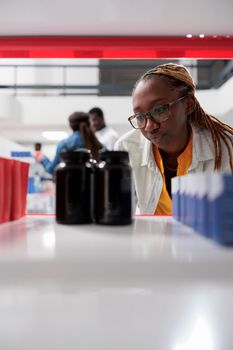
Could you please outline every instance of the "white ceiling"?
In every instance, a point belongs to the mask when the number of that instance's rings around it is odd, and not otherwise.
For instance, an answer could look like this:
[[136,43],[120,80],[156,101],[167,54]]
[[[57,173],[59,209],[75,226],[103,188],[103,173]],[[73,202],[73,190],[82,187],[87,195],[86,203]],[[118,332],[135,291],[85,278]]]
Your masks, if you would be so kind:
[[189,33],[194,35],[198,35],[202,33],[206,35],[229,35],[233,34],[233,22],[232,18],[233,12],[233,0],[197,0],[193,1],[187,0],[98,0],[87,1],[75,0],[0,0],[0,36],[11,35],[11,36],[20,35],[136,35],[158,36],[185,35]]

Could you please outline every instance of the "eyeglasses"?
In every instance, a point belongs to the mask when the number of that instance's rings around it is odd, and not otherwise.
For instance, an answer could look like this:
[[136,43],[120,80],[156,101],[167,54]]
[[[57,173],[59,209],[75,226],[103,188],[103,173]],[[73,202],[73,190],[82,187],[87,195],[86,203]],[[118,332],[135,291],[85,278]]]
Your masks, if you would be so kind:
[[138,129],[143,129],[146,125],[148,117],[153,121],[159,123],[166,121],[170,116],[170,107],[175,104],[184,99],[188,95],[185,95],[169,103],[165,104],[161,106],[152,108],[150,111],[144,113],[140,113],[130,116],[128,119],[133,128]]

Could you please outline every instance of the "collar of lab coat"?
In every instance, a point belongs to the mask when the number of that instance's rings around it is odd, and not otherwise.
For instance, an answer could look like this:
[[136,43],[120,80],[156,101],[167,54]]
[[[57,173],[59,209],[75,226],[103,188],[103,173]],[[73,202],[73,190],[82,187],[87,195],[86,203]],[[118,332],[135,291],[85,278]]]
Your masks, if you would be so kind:
[[[192,157],[192,163],[190,166],[189,170],[192,170],[196,168],[200,162],[205,162],[205,161],[214,159],[215,155],[215,151],[211,136],[209,131],[205,129],[202,129],[192,126],[191,125],[193,137],[193,143],[192,150],[193,148]],[[141,166],[148,166],[151,170],[155,165],[153,159],[152,143],[143,136],[141,133],[139,137],[145,139],[143,143],[144,143],[144,147],[142,149]]]

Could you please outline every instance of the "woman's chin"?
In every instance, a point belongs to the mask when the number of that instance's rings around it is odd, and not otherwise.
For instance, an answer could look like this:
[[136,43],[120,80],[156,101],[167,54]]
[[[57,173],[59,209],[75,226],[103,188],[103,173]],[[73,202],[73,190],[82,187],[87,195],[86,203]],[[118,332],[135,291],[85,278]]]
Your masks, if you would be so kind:
[[163,145],[163,139],[162,135],[154,135],[150,137],[150,141],[155,145],[159,147]]

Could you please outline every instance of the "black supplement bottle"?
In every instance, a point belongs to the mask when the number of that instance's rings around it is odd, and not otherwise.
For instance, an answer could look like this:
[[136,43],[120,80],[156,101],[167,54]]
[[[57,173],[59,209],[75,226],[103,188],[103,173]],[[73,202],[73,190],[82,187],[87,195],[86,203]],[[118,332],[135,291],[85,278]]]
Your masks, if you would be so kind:
[[128,152],[122,151],[102,151],[100,154],[100,160],[95,170],[95,179],[94,204],[95,220],[97,224],[118,225],[124,225],[131,224],[132,220],[132,209],[131,196],[132,192],[131,185],[131,169],[129,162]]
[[80,149],[80,150],[61,153],[61,161],[56,170],[56,222],[64,224],[82,224],[92,222],[92,212],[91,214],[92,206],[91,200],[92,190],[91,185],[92,167],[90,161],[90,151],[86,149]]

